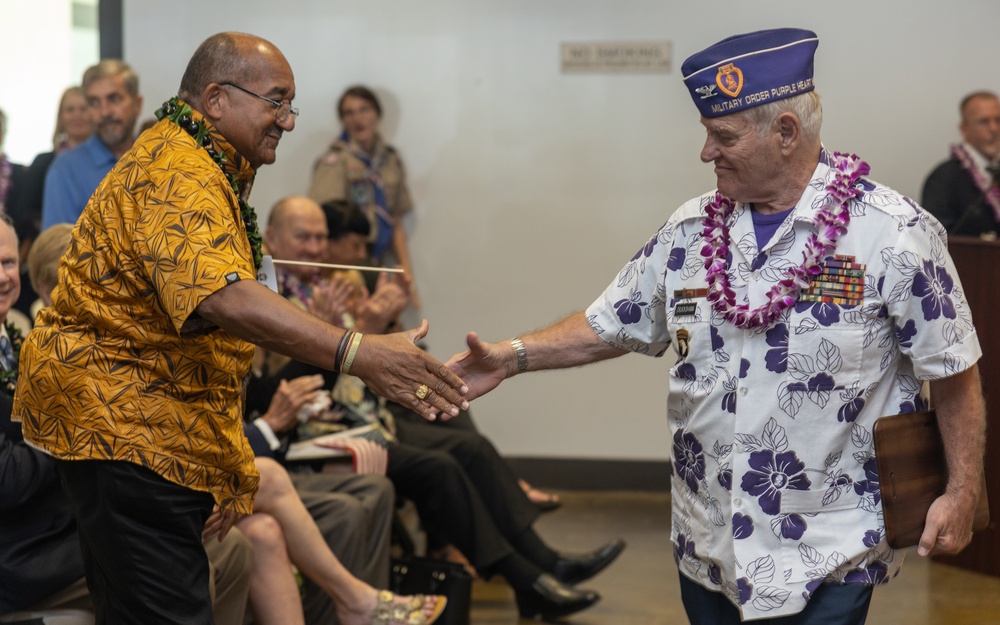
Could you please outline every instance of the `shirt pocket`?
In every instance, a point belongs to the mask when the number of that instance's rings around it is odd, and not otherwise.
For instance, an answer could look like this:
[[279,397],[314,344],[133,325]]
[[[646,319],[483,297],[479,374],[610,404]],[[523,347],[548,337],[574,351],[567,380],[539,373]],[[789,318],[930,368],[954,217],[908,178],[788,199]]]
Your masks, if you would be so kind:
[[839,321],[831,322],[829,317],[819,320],[808,312],[792,314],[790,322],[785,363],[785,378],[779,390],[779,401],[784,412],[793,418],[826,419],[831,411],[836,412],[863,388],[863,352],[865,340],[865,324],[845,322],[843,316],[847,309],[839,309]]
[[791,583],[821,579],[838,570],[841,574],[881,541],[883,529],[875,513],[865,510],[850,492],[830,501],[830,490],[824,488],[799,491],[783,490],[779,530],[782,534],[780,551],[784,569]]
[[676,384],[682,384],[686,393],[697,395],[705,395],[714,387],[719,375],[718,362],[715,345],[718,341],[718,331],[710,324],[711,312],[706,299],[683,300],[672,308],[668,325],[671,343],[678,359],[670,370],[671,380]]

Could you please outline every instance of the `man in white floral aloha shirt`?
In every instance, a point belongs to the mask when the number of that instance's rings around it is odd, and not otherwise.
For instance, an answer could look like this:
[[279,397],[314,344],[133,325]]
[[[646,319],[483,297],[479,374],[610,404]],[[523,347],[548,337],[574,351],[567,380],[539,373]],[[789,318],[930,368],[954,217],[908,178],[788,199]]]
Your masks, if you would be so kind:
[[719,189],[684,203],[625,266],[591,307],[541,331],[510,341],[483,343],[471,332],[468,351],[448,362],[479,396],[518,372],[576,366],[633,352],[661,356],[672,345],[678,360],[670,372],[668,416],[672,439],[672,536],[687,616],[696,625],[769,618],[768,623],[841,625],[865,623],[873,587],[898,573],[903,555],[886,544],[871,430],[877,417],[923,409],[922,382],[929,381],[945,443],[950,476],[947,491],[931,505],[918,554],[956,553],[968,544],[982,465],[985,413],[977,367],[981,349],[941,225],[912,201],[865,177],[870,167],[854,155],[826,151],[820,142],[821,108],[812,82],[817,36],[808,30],[780,29],[730,37],[690,57],[681,69],[708,132],[700,160],[714,164]]

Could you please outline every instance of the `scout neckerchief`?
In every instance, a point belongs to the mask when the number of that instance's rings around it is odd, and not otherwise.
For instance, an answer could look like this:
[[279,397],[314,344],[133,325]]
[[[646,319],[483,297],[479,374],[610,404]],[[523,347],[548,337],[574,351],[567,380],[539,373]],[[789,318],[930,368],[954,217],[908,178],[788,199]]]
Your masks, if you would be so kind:
[[374,197],[369,200],[374,202],[377,222],[377,229],[376,238],[373,244],[373,258],[380,259],[391,244],[394,229],[392,216],[388,209],[386,196],[382,179],[379,170],[385,162],[389,150],[381,149],[381,141],[377,138],[374,155],[369,155],[353,142],[345,129],[336,142],[365,165],[365,179],[372,185]]
[[954,144],[951,149],[952,156],[956,159],[969,174],[986,201],[993,210],[995,220],[1000,223],[1000,187],[993,178],[988,178],[981,169],[977,166],[972,157],[968,152],[963,144]]

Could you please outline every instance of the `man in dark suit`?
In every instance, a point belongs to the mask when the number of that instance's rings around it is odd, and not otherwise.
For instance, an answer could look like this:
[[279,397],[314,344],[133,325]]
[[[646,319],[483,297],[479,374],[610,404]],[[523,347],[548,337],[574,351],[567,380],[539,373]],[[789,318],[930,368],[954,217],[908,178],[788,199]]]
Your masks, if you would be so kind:
[[975,236],[1000,234],[1000,139],[1000,99],[993,92],[977,91],[965,97],[960,105],[961,117],[960,129],[964,142],[952,146],[950,159],[937,166],[924,182],[921,205],[940,220],[950,234]]

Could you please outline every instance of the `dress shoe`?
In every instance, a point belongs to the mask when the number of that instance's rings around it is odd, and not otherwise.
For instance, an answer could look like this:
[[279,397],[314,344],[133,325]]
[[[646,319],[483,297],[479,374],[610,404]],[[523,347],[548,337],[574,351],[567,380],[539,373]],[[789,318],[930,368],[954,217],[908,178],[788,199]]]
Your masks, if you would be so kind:
[[618,539],[590,553],[586,554],[573,556],[560,554],[552,571],[552,575],[561,582],[572,585],[591,578],[613,562],[625,548],[626,544],[624,540]]
[[601,599],[596,592],[576,589],[564,584],[549,574],[543,573],[533,582],[531,592],[520,592],[516,596],[519,613],[522,618],[534,618],[548,621],[572,614],[591,606]]

